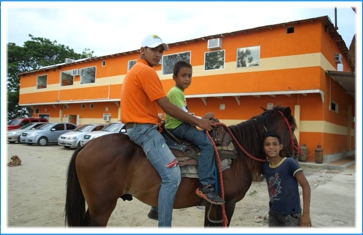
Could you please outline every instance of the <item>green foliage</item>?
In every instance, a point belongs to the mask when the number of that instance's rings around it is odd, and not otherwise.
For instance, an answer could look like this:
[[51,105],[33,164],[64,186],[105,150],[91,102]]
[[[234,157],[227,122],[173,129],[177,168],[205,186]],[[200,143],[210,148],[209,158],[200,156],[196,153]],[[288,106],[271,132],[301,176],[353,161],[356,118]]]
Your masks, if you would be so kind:
[[19,97],[20,79],[18,74],[35,70],[40,69],[41,67],[64,63],[66,58],[79,59],[93,56],[93,51],[87,48],[80,54],[67,46],[57,43],[57,41],[52,41],[48,39],[39,37],[35,37],[29,34],[30,40],[26,41],[23,46],[19,46],[14,43],[8,43],[7,47],[8,69],[7,81],[8,115],[8,120],[18,117],[32,115],[32,111],[29,107],[19,106]]

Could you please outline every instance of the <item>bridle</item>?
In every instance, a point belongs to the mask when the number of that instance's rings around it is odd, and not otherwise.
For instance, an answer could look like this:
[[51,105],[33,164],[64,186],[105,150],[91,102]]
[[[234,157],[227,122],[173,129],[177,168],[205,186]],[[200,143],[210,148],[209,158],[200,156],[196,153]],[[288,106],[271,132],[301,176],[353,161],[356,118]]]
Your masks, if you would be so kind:
[[295,144],[293,132],[293,128],[284,114],[279,110],[277,111],[281,114],[285,121],[288,127],[289,132],[290,136],[292,152],[296,149],[298,153],[302,153],[302,150]]

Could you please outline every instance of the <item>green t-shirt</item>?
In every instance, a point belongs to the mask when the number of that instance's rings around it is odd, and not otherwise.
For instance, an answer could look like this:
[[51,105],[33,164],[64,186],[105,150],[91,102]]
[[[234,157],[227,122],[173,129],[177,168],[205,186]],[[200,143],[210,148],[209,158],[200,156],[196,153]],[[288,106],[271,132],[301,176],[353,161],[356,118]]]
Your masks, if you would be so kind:
[[[171,88],[167,95],[169,101],[186,112],[189,112],[187,106],[186,98],[185,97],[184,93],[181,89],[177,87],[172,87],[174,88]],[[183,123],[183,121],[181,121],[175,118],[168,114],[166,114],[166,122],[165,127],[168,129],[174,129],[178,127],[179,125]]]

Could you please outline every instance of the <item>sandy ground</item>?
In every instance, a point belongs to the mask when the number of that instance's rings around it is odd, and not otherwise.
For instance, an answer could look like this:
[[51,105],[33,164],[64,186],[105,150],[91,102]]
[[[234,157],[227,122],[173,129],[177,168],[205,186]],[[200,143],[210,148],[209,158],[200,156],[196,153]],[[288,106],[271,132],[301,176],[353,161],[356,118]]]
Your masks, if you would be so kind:
[[[65,189],[66,177],[66,173],[69,161],[74,150],[65,149],[57,145],[41,147],[16,144],[8,144],[8,150],[6,158],[7,163],[12,155],[18,155],[22,160],[22,165],[15,167],[6,167],[8,178],[7,191],[7,209],[6,220],[8,228],[36,227],[65,227],[64,222]],[[231,223],[230,227],[267,227],[268,198],[266,186],[266,181],[253,183],[244,199],[237,203],[235,211]],[[150,207],[135,199],[131,201],[124,201],[120,199],[116,208],[111,216],[108,225],[110,227],[157,227],[157,221],[148,219],[147,214]],[[204,214],[204,210],[196,207],[174,210],[173,217],[173,227],[203,227]],[[310,183],[312,190],[319,186],[324,184],[340,171],[322,169],[311,167],[304,168],[305,174]]]

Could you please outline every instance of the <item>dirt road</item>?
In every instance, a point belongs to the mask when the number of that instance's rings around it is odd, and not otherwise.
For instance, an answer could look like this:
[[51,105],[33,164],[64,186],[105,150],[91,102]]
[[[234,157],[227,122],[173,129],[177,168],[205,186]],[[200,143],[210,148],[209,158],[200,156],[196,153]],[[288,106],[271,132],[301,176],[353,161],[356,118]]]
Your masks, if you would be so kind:
[[[2,215],[7,217],[7,225],[9,228],[30,227],[64,227],[64,214],[65,194],[66,172],[73,150],[65,149],[57,145],[41,147],[16,144],[8,144],[8,151],[7,156],[2,156],[9,161],[12,155],[18,155],[22,160],[22,165],[15,167],[7,167],[8,182],[7,189],[7,215]],[[254,182],[243,200],[237,203],[234,215],[231,222],[231,227],[267,227],[266,217],[268,212],[268,198],[266,186],[266,181]],[[120,199],[116,208],[109,221],[108,227],[157,227],[157,222],[153,220],[148,219],[147,214],[150,208],[136,199],[130,202],[125,202]],[[204,210],[193,207],[191,208],[174,210],[173,219],[173,227],[203,227]],[[335,170],[328,170],[319,168],[307,167],[303,170],[311,186],[313,195],[316,188],[320,187],[328,182],[336,175],[342,171]],[[320,215],[312,214],[312,220]]]

